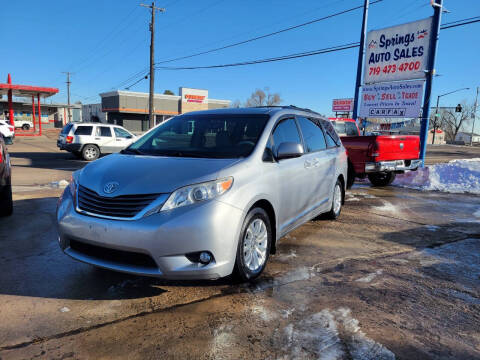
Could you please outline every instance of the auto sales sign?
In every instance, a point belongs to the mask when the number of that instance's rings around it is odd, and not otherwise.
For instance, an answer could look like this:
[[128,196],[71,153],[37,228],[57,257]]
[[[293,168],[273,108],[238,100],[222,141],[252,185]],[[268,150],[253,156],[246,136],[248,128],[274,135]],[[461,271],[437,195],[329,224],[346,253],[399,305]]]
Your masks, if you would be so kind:
[[370,31],[367,36],[365,65],[364,72],[364,84],[369,84],[390,81],[416,79],[424,78],[428,60],[429,48],[432,26],[432,17],[425,19],[400,25],[379,30]]

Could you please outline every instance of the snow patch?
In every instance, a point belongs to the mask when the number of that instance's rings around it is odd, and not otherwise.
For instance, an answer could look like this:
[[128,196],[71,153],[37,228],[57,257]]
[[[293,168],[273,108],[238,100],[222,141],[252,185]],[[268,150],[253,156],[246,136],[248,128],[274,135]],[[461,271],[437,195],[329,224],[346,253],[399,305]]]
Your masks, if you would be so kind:
[[379,269],[372,273],[371,273],[364,277],[358,279],[355,281],[360,282],[369,283],[375,279],[375,278],[383,273],[383,270],[381,269]]
[[377,211],[386,212],[397,212],[398,210],[398,208],[393,204],[385,200],[381,199],[383,205],[379,206],[374,206],[373,209]]
[[289,358],[310,358],[313,354],[317,359],[330,360],[349,358],[356,360],[391,360],[395,359],[395,355],[382,345],[367,337],[360,329],[358,320],[351,316],[351,310],[347,308],[340,308],[333,311],[325,309],[304,319],[297,324],[289,324],[284,330],[284,334],[286,338],[286,346],[283,350],[289,353]]
[[291,250],[288,254],[281,254],[276,257],[279,261],[284,262],[285,262],[289,260],[297,257],[296,251],[295,250]]
[[63,179],[63,180],[51,182],[49,183],[49,187],[54,188],[64,188],[68,186],[69,184],[69,182],[68,181]]
[[397,176],[393,184],[399,186],[427,191],[439,191],[453,193],[465,193],[480,194],[480,158],[472,159],[461,159],[429,166],[424,168],[420,168],[416,171],[408,172]]
[[434,232],[440,229],[440,227],[439,226],[431,225],[425,225],[424,227],[428,230]]
[[70,312],[70,309],[67,307],[63,307],[58,310],[63,313],[68,312]]

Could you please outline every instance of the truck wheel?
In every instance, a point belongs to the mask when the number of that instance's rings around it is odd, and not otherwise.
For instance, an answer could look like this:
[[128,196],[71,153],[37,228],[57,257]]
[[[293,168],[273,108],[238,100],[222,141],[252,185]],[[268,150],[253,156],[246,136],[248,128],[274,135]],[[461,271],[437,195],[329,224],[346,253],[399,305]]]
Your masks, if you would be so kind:
[[30,128],[29,124],[23,124],[22,127],[23,130],[29,130]]
[[11,184],[8,184],[0,194],[0,217],[7,216],[11,215],[13,211],[13,207],[12,190]]
[[82,155],[83,159],[87,161],[91,161],[95,160],[99,157],[100,153],[100,152],[99,148],[96,145],[90,144],[86,145],[85,145],[82,150]]
[[384,173],[374,173],[368,174],[368,177],[372,185],[375,186],[381,187],[382,186],[387,186],[391,184],[394,180],[396,176],[397,175],[393,172],[388,172]]

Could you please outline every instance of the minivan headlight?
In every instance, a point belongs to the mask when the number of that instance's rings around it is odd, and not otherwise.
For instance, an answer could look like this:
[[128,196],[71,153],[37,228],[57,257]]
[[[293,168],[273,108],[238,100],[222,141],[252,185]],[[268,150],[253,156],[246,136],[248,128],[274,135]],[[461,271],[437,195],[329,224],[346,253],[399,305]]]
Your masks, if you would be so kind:
[[228,177],[223,179],[214,181],[191,185],[178,189],[171,194],[160,210],[161,211],[169,210],[215,198],[227,192],[233,186],[233,177]]

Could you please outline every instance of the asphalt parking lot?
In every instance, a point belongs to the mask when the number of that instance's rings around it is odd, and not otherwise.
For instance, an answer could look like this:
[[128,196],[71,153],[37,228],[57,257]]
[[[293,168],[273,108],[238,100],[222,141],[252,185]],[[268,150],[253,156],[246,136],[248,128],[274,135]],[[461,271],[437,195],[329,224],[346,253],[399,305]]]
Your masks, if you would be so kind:
[[[348,193],[341,217],[337,222],[319,219],[313,220],[284,237],[262,276],[252,284],[231,284],[229,279],[205,282],[172,282],[103,271],[75,261],[63,254],[57,245],[54,221],[56,200],[62,191],[62,180],[69,180],[71,172],[86,164],[67,153],[56,150],[54,137],[16,139],[15,145],[9,146],[13,167],[14,215],[0,222],[0,359],[90,359],[110,358],[143,359],[173,358],[186,359],[318,359],[480,359],[480,196],[415,191],[397,187],[373,188],[360,182]],[[429,149],[427,163],[463,158],[480,157],[480,148],[437,146]]]

